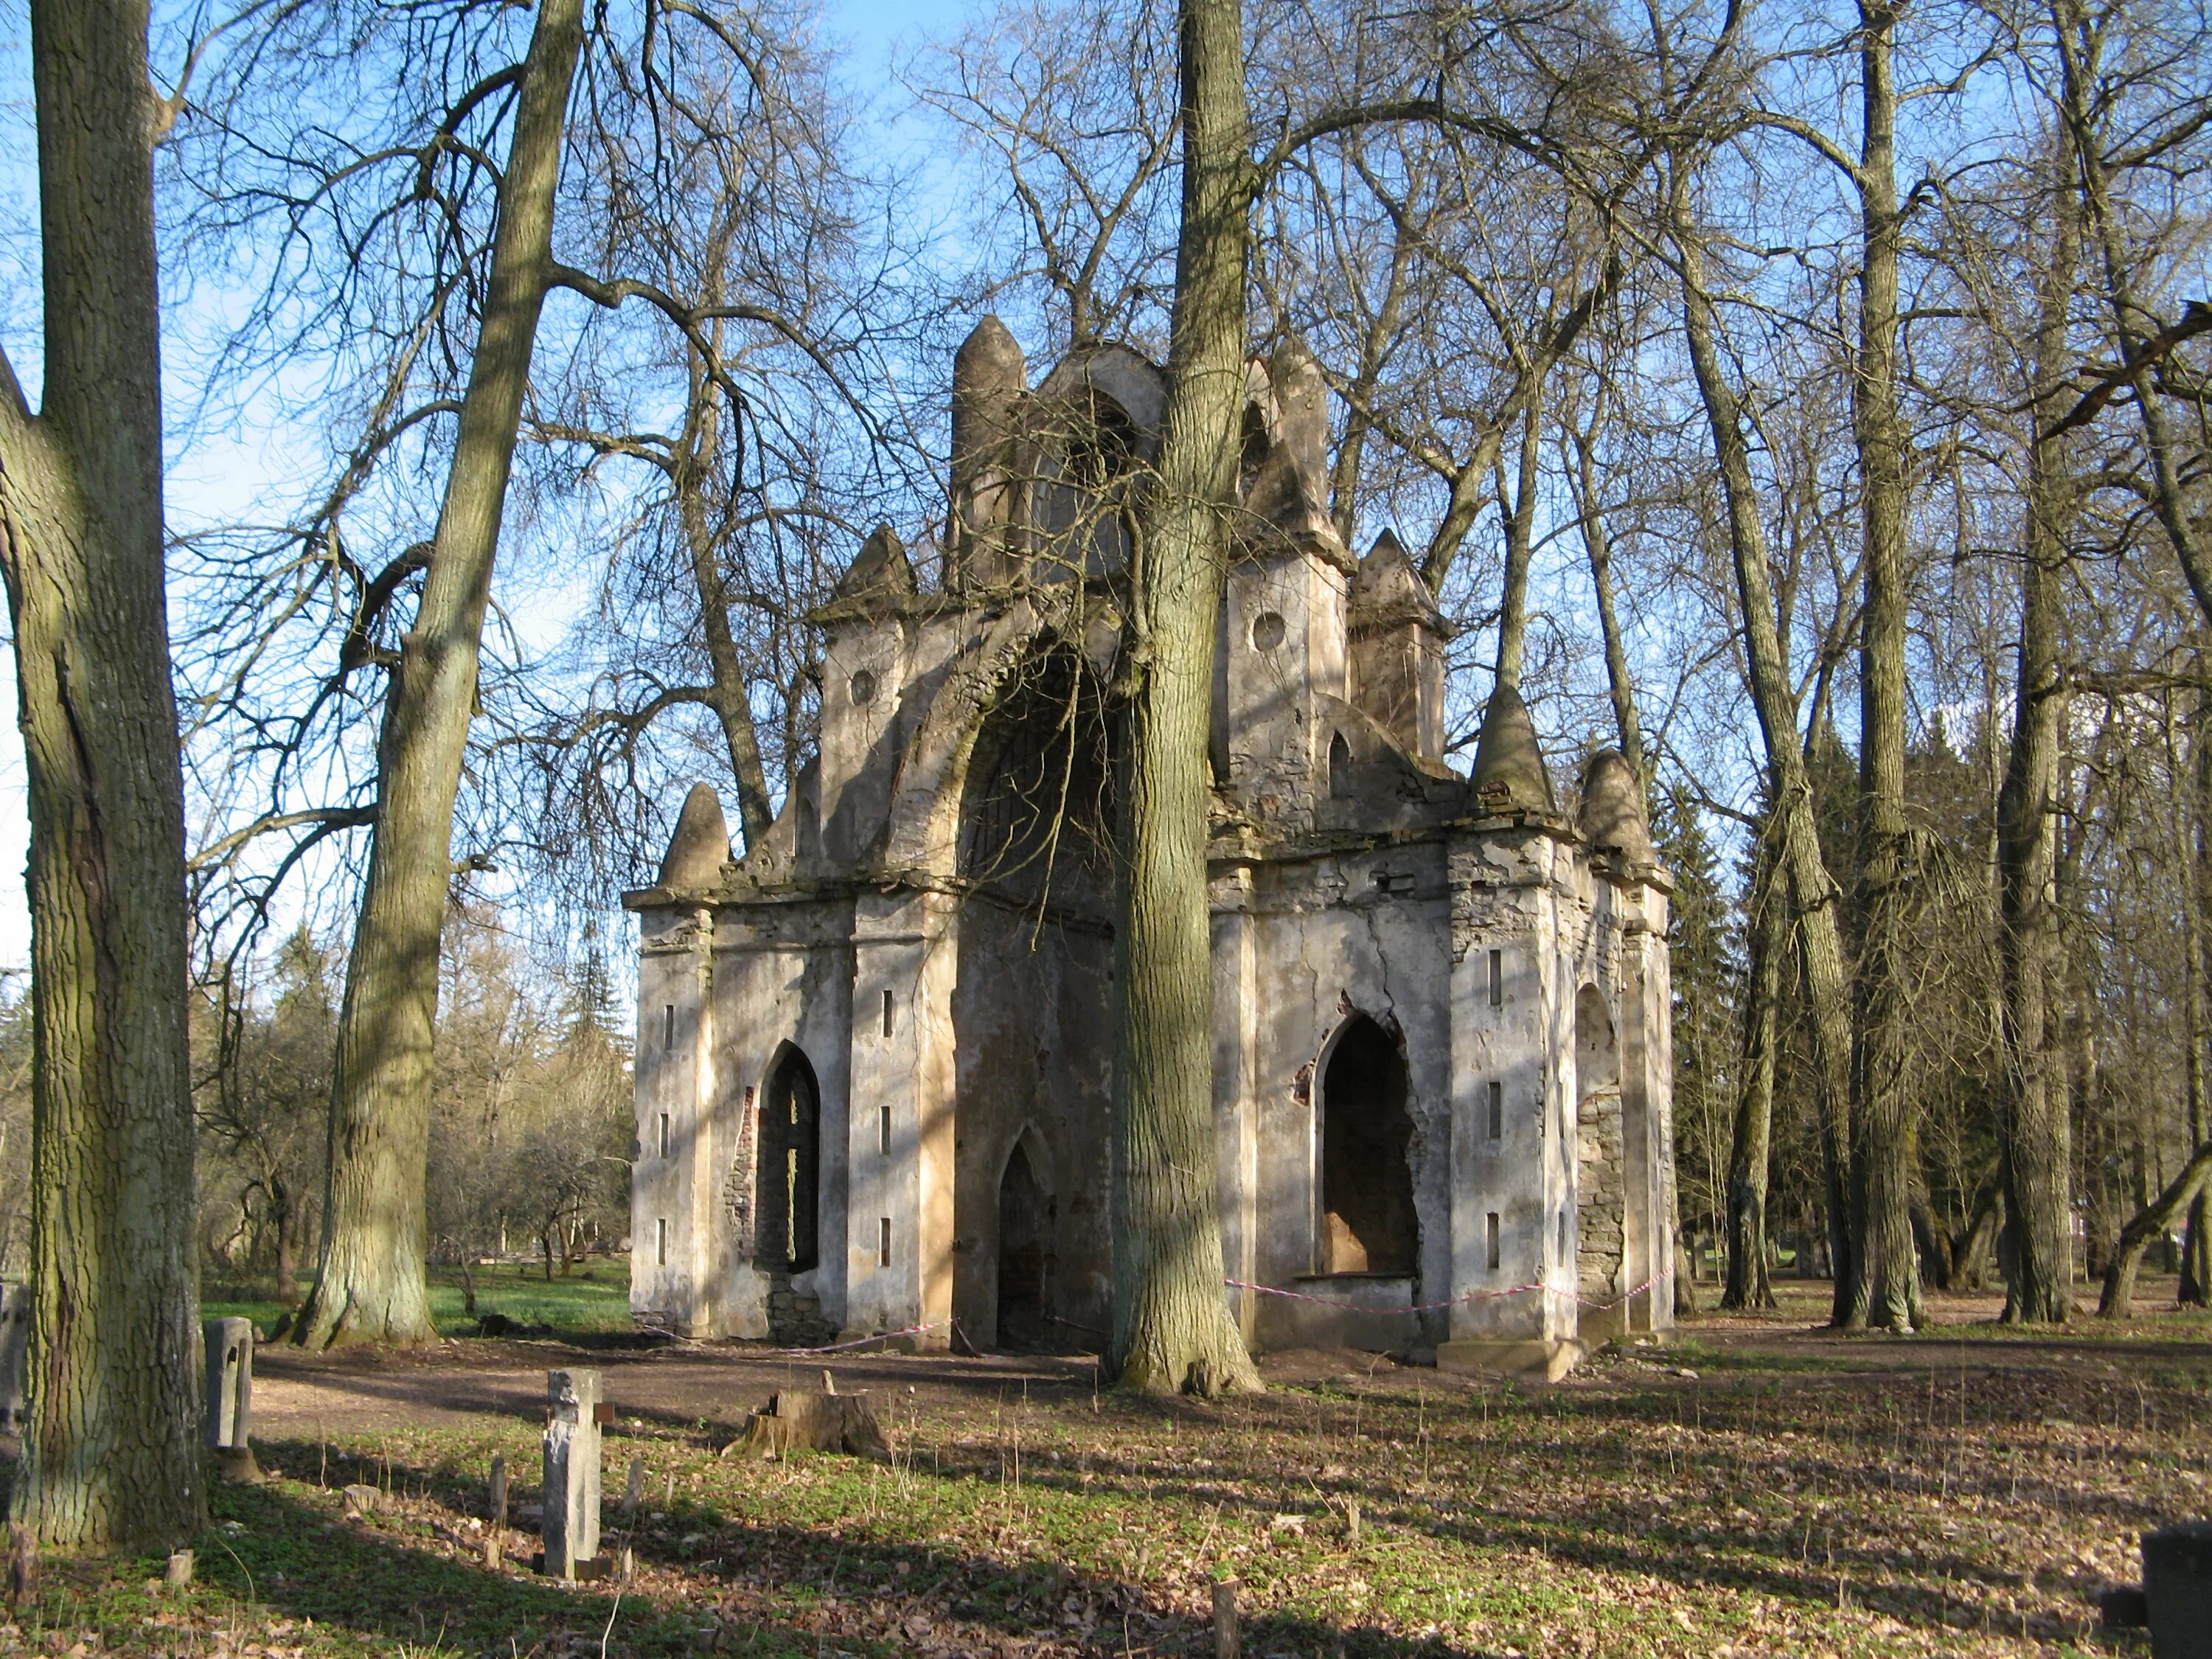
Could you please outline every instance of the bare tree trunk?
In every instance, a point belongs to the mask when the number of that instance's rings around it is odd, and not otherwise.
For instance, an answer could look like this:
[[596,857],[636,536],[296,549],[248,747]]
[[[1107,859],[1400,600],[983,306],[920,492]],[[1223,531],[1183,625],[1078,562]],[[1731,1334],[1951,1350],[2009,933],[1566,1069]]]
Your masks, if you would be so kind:
[[2138,302],[2126,227],[2116,219],[2111,198],[2110,169],[2094,106],[2102,95],[2095,83],[2103,66],[2095,58],[2106,39],[2103,30],[2088,27],[2079,0],[2051,0],[2051,15],[2061,63],[2060,111],[2075,156],[2084,210],[2102,264],[2105,300],[2151,464],[2149,501],[2204,617],[2212,623],[2212,556],[2191,507],[2184,474],[2188,447],[2176,442],[2157,380],[2158,356],[2148,349],[2158,319]]
[[2124,1318],[2131,1313],[2134,1284],[2142,1254],[2152,1241],[2164,1236],[2177,1218],[2195,1200],[2212,1176],[2212,1141],[2198,1145],[2192,1158],[2171,1183],[2152,1201],[2140,1209],[2124,1228],[2104,1280],[2098,1313],[2105,1317]]
[[1965,1231],[1954,1241],[1952,1254],[1954,1289],[1978,1291],[1984,1285],[1983,1264],[1990,1249],[1991,1239],[2003,1209],[2000,1182],[1993,1176],[1985,1177],[1978,1189]]
[[1135,575],[1137,684],[1123,796],[1125,864],[1117,942],[1111,1189],[1114,1311],[1109,1367],[1126,1388],[1214,1393],[1261,1386],[1225,1299],[1212,1101],[1209,921],[1206,842],[1209,786],[1208,742],[1215,636],[1238,459],[1246,344],[1245,289],[1251,190],[1240,0],[1182,0],[1180,24],[1183,147],[1182,209],[1165,416],[1158,477],[1146,503]]
[[1910,906],[1914,860],[1905,811],[1905,666],[1906,619],[1905,432],[1897,402],[1898,265],[1902,228],[1895,184],[1894,132],[1896,104],[1891,56],[1896,13],[1889,5],[1862,0],[1860,31],[1863,115],[1860,175],[1863,245],[1859,350],[1854,379],[1854,422],[1862,477],[1864,591],[1861,645],[1861,857],[1856,902],[1860,940],[1851,1079],[1853,1273],[1845,1325],[1910,1330],[1923,1317],[1910,1204],[1917,1158],[1915,1103],[1904,1076],[1909,1006]]
[[1576,425],[1570,429],[1576,462],[1571,482],[1591,573],[1607,669],[1608,690],[1622,750],[1640,781],[1644,777],[1645,758],[1639,718],[1619,617],[1612,571],[1610,540],[1603,522],[1596,484],[1595,449],[1596,419],[1588,431]]
[[165,609],[158,300],[151,155],[155,113],[147,67],[148,7],[140,0],[33,0],[30,44],[37,125],[45,337],[44,408],[33,418],[8,362],[0,356],[0,557],[10,610],[29,799],[33,1049],[27,1429],[13,1486],[12,1516],[50,1546],[89,1549],[170,1546],[191,1535],[204,1516],[197,1434],[199,1397],[181,787]]
[[[2186,1108],[2189,1143],[2198,1147],[2208,1142],[2208,1097],[2205,1046],[2212,1033],[2207,1030],[2207,969],[2204,923],[2207,902],[2212,899],[2212,697],[2200,693],[2192,732],[2191,865],[2185,940],[2189,954],[2188,1042]],[[2208,1232],[2208,1198],[2202,1186],[2187,1211],[2177,1299],[2182,1306],[2205,1306],[2212,1297],[2212,1232]],[[2201,679],[2206,663],[2200,650],[2196,665]]]
[[1728,1267],[1721,1307],[1731,1310],[1773,1308],[1777,1304],[1769,1282],[1765,1217],[1783,959],[1790,942],[1789,921],[1778,887],[1771,839],[1763,833],[1750,900],[1749,954],[1743,1015],[1742,1066],[1737,1096],[1727,1195]]
[[742,830],[747,851],[759,845],[772,823],[773,816],[748,695],[747,676],[734,639],[727,588],[718,562],[716,540],[708,526],[703,489],[705,470],[715,450],[714,428],[719,419],[718,387],[695,365],[690,418],[684,434],[684,450],[671,470],[700,607],[711,673],[710,695],[738,788]]
[[1740,404],[1721,367],[1715,343],[1712,305],[1704,279],[1702,244],[1678,196],[1672,233],[1683,282],[1686,338],[1720,464],[1743,623],[1746,665],[1768,765],[1768,796],[1778,839],[1778,860],[1790,901],[1807,1001],[1826,1188],[1835,1322],[1843,1322],[1854,1277],[1849,1228],[1851,1019],[1836,912],[1838,890],[1826,866],[1818,839],[1811,788],[1798,736],[1796,704],[1781,645],[1765,538]]
[[275,1291],[277,1300],[289,1309],[299,1301],[297,1267],[298,1245],[301,1229],[301,1203],[290,1187],[281,1176],[272,1175],[264,1181],[276,1212],[276,1243],[275,1270]]
[[369,866],[340,1018],[332,1097],[325,1224],[317,1282],[297,1327],[300,1341],[316,1347],[345,1342],[416,1343],[433,1340],[426,1275],[425,1174],[441,927],[447,900],[453,811],[477,689],[482,628],[537,325],[551,273],[550,236],[568,97],[581,41],[580,0],[542,0],[525,69],[507,171],[502,180],[483,317],[423,592],[391,694]]
[[1499,468],[1499,492],[1505,538],[1497,665],[1497,684],[1517,689],[1522,674],[1527,610],[1527,590],[1533,555],[1533,528],[1540,454],[1540,383],[1524,407],[1514,494],[1506,495],[1502,460]]
[[2045,402],[2065,389],[2066,330],[2078,249],[2075,215],[2063,199],[2057,203],[2054,243],[2041,294],[2034,371],[2037,393],[2029,463],[2014,729],[1997,814],[2005,1087],[2000,1100],[2000,1169],[2005,1194],[2007,1321],[2061,1322],[2069,1310],[2070,1127],[2050,1005],[2058,970],[2055,814],[2059,749],[2066,700],[2058,660],[2058,611],[2068,529],[2075,510],[2063,439],[2044,436]]

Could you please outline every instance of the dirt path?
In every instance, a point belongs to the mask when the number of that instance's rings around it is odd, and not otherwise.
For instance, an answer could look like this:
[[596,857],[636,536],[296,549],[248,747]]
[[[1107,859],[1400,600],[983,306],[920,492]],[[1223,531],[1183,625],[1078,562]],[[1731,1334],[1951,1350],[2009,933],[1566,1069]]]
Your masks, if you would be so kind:
[[[918,1407],[988,1405],[994,1398],[1029,1397],[1037,1403],[1072,1403],[1091,1394],[1095,1366],[1091,1358],[1030,1355],[975,1358],[871,1353],[798,1356],[736,1343],[681,1344],[652,1350],[574,1346],[556,1341],[465,1340],[412,1352],[306,1354],[277,1346],[257,1356],[255,1429],[264,1438],[359,1435],[404,1425],[460,1427],[490,1418],[538,1419],[549,1369],[591,1364],[605,1372],[606,1395],[620,1415],[670,1426],[734,1426],[779,1387],[816,1386],[826,1369],[840,1390],[911,1397]],[[1978,1295],[1931,1296],[1929,1328],[1917,1337],[1846,1336],[1821,1327],[1814,1289],[1789,1285],[1779,1313],[1756,1317],[1699,1315],[1684,1325],[1673,1347],[1598,1358],[1562,1385],[1571,1390],[1664,1382],[1709,1354],[1703,1386],[1726,1383],[1713,1370],[1743,1366],[1771,1382],[1794,1373],[1912,1377],[1960,1371],[2036,1373],[2087,1381],[2154,1364],[2212,1364],[2212,1327],[2200,1341],[2166,1332],[2135,1340],[2088,1322],[2078,1332],[2008,1334],[1995,1327],[1998,1299]],[[1268,1357],[1262,1369],[1282,1384],[1363,1378],[1387,1387],[1408,1371],[1376,1355],[1305,1351]],[[1492,1387],[1484,1381],[1422,1370],[1426,1386]]]

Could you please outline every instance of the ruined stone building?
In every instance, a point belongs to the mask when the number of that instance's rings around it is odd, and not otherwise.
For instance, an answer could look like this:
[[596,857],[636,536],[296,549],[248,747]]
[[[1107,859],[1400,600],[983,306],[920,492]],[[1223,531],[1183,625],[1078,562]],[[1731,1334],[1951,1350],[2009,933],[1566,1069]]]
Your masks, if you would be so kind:
[[[1095,1346],[1109,1325],[1109,1118],[1114,957],[1110,817],[1129,490],[1157,442],[1165,385],[1150,362],[1110,344],[1075,351],[1033,386],[1012,337],[987,318],[955,362],[951,524],[941,579],[926,590],[888,529],[866,542],[818,620],[827,634],[817,758],[794,780],[772,832],[732,862],[720,806],[703,785],[688,800],[656,884],[626,896],[641,924],[631,1303],[638,1316],[688,1332],[807,1342],[900,1332],[921,1346]],[[1220,1209],[1231,1304],[1255,1350],[1317,1343],[1437,1350],[1443,1363],[1555,1371],[1594,1339],[1671,1321],[1668,879],[1655,861],[1637,778],[1617,751],[1594,756],[1565,813],[1518,695],[1493,696],[1468,777],[1443,762],[1443,625],[1419,574],[1391,536],[1355,557],[1327,514],[1325,393],[1311,361],[1288,350],[1249,368],[1243,482],[1215,672],[1211,854],[1213,1054]]]

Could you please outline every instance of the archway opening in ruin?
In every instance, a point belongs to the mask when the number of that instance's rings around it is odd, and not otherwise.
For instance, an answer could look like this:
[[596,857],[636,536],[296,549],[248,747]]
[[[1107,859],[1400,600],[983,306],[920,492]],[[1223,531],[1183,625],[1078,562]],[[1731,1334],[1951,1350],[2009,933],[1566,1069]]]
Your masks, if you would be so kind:
[[1413,1124],[1407,1107],[1407,1064],[1399,1044],[1374,1019],[1358,1014],[1338,1034],[1322,1074],[1321,1152],[1322,1267],[1328,1273],[1413,1274],[1418,1267],[1418,1227],[1409,1165]]
[[798,1273],[813,1268],[818,1263],[818,1208],[820,1182],[820,1095],[814,1071],[803,1052],[793,1044],[785,1043],[770,1072],[759,1117],[759,1198],[756,1263],[771,1272]]
[[1109,907],[1114,720],[1103,682],[1086,660],[1067,646],[1054,645],[1036,652],[1012,672],[1000,690],[974,747],[963,811],[960,873],[1003,896],[1052,902],[1103,919]]
[[1014,1348],[1039,1348],[1048,1346],[1056,1204],[1030,1156],[1026,1133],[1010,1152],[999,1187],[999,1249],[996,1322],[999,1345]]
[[1626,1287],[1619,1282],[1624,1254],[1625,1156],[1619,1054],[1614,1026],[1601,992],[1588,984],[1578,992],[1576,1006],[1577,1289],[1585,1300],[1581,1324],[1586,1335],[1598,1328],[1622,1329],[1620,1309],[1612,1305]]

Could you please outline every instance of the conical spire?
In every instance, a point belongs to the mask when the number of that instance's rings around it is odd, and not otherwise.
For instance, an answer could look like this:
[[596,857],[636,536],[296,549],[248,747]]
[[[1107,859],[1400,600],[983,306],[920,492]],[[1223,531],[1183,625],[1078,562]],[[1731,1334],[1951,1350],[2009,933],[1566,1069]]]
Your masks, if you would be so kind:
[[729,838],[724,811],[715,791],[704,782],[695,785],[688,795],[661,865],[657,885],[678,891],[700,891],[716,885],[729,855]]
[[834,590],[834,599],[840,600],[910,598],[916,591],[915,576],[902,541],[888,523],[880,524],[866,539]]
[[1604,747],[1592,755],[1583,775],[1577,830],[1592,848],[1615,849],[1632,862],[1649,863],[1656,858],[1650,839],[1640,781],[1626,757],[1617,748]]
[[1494,689],[1484,716],[1470,782],[1482,809],[1494,812],[1515,811],[1556,811],[1556,799],[1528,708],[1517,690],[1508,684]]
[[1417,620],[1440,629],[1443,622],[1433,597],[1407,551],[1391,530],[1386,528],[1379,534],[1361,562],[1351,589],[1350,605],[1356,620],[1373,622]]

